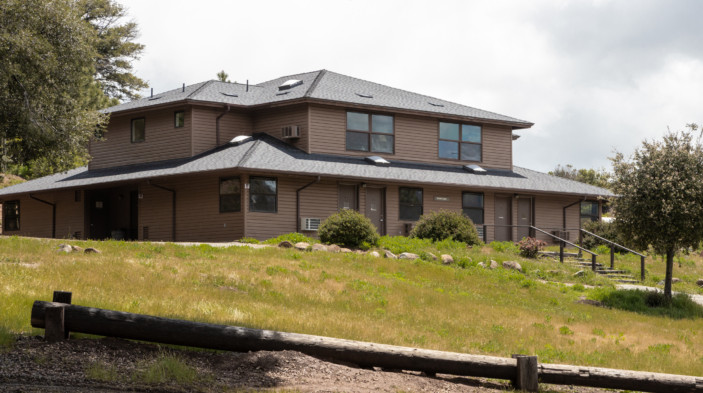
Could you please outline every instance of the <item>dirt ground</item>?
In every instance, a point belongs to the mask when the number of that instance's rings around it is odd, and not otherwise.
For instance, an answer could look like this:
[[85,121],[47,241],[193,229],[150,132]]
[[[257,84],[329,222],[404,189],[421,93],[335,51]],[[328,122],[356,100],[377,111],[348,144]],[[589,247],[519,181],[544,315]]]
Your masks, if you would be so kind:
[[[0,392],[214,392],[229,391],[355,392],[501,392],[512,391],[509,382],[439,374],[435,377],[428,377],[416,372],[384,371],[377,369],[363,369],[324,361],[293,351],[236,353],[178,349],[117,339],[75,339],[52,344],[47,343],[40,337],[22,336],[12,349],[0,353]],[[164,354],[176,356],[198,372],[193,382],[179,382],[172,380],[156,383],[147,383],[135,377],[149,364]],[[600,393],[606,390],[561,386],[541,385],[542,391],[555,392]],[[88,369],[97,364],[113,370],[113,376],[101,380],[89,378]]]

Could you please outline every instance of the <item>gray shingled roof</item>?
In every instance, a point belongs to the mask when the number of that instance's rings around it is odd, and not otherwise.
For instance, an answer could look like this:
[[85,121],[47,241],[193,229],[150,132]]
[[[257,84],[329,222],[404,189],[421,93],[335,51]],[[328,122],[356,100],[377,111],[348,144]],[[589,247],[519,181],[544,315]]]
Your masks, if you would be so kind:
[[347,157],[306,153],[266,134],[258,135],[250,141],[238,146],[222,146],[194,157],[160,162],[89,171],[84,167],[0,189],[0,197],[4,197],[32,192],[46,191],[70,188],[81,188],[125,182],[141,181],[155,178],[208,172],[226,169],[232,169],[264,171],[276,174],[317,175],[371,181],[460,186],[470,188],[501,190],[513,192],[535,192],[558,193],[596,197],[613,195],[609,190],[518,167],[513,170],[489,170],[484,174],[471,174],[456,166],[420,164],[394,161],[387,167],[377,166],[368,162],[362,157]]
[[[172,90],[108,108],[104,112],[114,113],[156,105],[186,101],[195,102],[228,104],[247,107],[304,98],[341,103],[360,104],[395,109],[419,111],[437,115],[454,115],[479,120],[497,121],[510,124],[517,128],[528,128],[532,126],[531,122],[467,106],[351,77],[325,70],[286,76],[248,87],[240,83],[229,83],[212,80]],[[277,89],[281,84],[290,79],[302,80],[303,84],[284,91]]]

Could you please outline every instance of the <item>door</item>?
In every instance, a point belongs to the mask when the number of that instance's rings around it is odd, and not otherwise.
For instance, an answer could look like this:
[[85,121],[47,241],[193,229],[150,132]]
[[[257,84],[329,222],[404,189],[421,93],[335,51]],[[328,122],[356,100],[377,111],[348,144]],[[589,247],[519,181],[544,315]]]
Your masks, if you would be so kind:
[[88,209],[89,213],[89,239],[105,239],[109,237],[109,202],[108,193],[104,190],[95,190],[89,192],[87,198],[89,205]]
[[532,232],[529,226],[533,225],[532,214],[532,198],[522,197],[518,199],[517,213],[518,211],[518,218],[517,239],[520,240],[525,237],[530,237]]
[[385,235],[385,189],[381,188],[376,188],[366,187],[366,210],[365,214],[377,228],[380,235]]
[[338,209],[340,210],[347,209],[358,210],[358,190],[356,185],[339,185],[339,192]]
[[512,241],[512,208],[511,210],[512,201],[512,197],[507,197],[495,196],[495,241]]

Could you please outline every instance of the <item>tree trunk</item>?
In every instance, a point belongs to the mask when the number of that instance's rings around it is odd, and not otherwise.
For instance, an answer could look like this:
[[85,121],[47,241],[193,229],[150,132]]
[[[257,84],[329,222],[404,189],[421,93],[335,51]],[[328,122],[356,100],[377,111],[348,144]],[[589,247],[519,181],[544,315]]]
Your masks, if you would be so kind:
[[666,271],[664,291],[665,298],[667,302],[671,302],[672,298],[672,286],[673,268],[675,249],[671,248],[666,251]]

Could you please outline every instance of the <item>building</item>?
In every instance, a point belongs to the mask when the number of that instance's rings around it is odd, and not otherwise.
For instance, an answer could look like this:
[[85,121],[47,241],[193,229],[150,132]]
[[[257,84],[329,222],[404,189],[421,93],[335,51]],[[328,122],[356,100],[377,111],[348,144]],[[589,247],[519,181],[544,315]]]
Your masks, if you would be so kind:
[[531,234],[548,241],[548,235],[532,232],[529,225],[575,238],[581,221],[600,217],[600,199],[611,195],[608,190],[513,166],[514,130],[531,128],[530,122],[322,70],[283,77],[259,84],[244,84],[210,81],[187,86],[109,108],[110,122],[103,139],[90,142],[90,165],[0,190],[3,207],[3,234],[41,237],[181,241],[232,241],[246,236],[261,239],[296,231],[314,235],[319,221],[340,209],[357,209],[371,219],[381,234],[405,235],[421,214],[440,209],[461,211],[473,220],[485,240],[515,240]]

